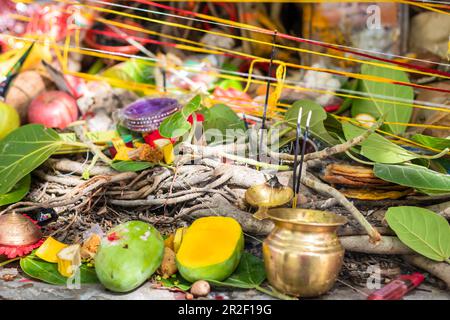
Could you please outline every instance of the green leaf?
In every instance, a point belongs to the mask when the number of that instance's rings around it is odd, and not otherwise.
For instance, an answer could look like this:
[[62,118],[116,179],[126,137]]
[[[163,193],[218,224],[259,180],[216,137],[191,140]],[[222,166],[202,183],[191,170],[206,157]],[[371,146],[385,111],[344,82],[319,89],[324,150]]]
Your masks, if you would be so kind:
[[320,105],[313,101],[307,100],[299,100],[290,107],[285,114],[285,120],[292,126],[297,126],[297,119],[299,112],[301,106],[302,112],[301,127],[305,128],[307,117],[308,112],[312,110],[312,116],[310,124],[310,131],[312,135],[326,143],[332,145],[333,145],[339,142],[331,136],[325,128],[323,123],[327,117],[327,113]]
[[385,217],[389,225],[395,232],[401,241],[406,245],[415,251],[428,258],[437,261],[444,261],[450,259],[450,228],[449,224],[445,218],[427,209],[410,206],[390,207],[386,213]]
[[445,148],[450,148],[450,140],[448,137],[447,139],[430,136],[420,134],[416,134],[410,138],[412,140],[421,144],[435,149],[442,150],[447,149]]
[[232,109],[228,106],[224,104],[217,104],[210,108],[206,108],[201,112],[204,114],[205,118],[203,126],[205,131],[212,129],[216,129],[220,130],[224,135],[227,129],[236,130],[242,129],[241,130],[245,131],[245,127],[244,123]]
[[[411,106],[414,98],[413,88],[411,87],[395,84],[378,82],[370,80],[360,80],[359,87],[359,91],[365,93],[372,99],[387,101],[383,102],[363,99],[354,99],[352,106],[352,115],[355,116],[362,113],[370,114],[377,118],[385,115],[385,121],[390,122],[409,123],[413,110]],[[408,76],[405,72],[377,66],[364,64],[360,70],[363,75],[380,77],[395,80],[393,81],[409,82]],[[396,134],[400,134],[406,131],[406,126],[395,124],[389,124],[382,127],[387,131]]]
[[28,174],[18,182],[12,189],[9,193],[3,194],[0,195],[0,206],[1,206],[17,202],[21,200],[28,192],[30,188],[31,180],[31,176]]
[[[67,285],[67,278],[63,276],[58,272],[58,268],[57,264],[48,262],[38,259],[33,256],[28,256],[20,259],[20,266],[23,271],[29,276],[51,284],[58,285]],[[80,267],[80,283],[97,283],[99,282],[94,268],[88,267],[83,263]]]
[[160,281],[163,286],[169,288],[177,288],[183,291],[188,291],[190,288],[192,284],[186,280],[177,273],[177,274],[174,275],[166,279],[165,279],[161,277]]
[[165,119],[164,119],[159,128],[159,131],[161,135],[167,138],[174,138],[179,137],[183,135],[190,130],[191,126],[187,119],[190,115],[201,107],[201,95],[196,95],[193,99],[188,102],[182,109],[174,113]]
[[[344,112],[351,107],[353,100],[354,99],[350,97],[346,97],[342,103],[339,108],[335,113],[336,114],[340,114]],[[343,85],[341,89],[349,90],[350,91],[356,91],[358,86],[358,81],[355,79],[348,81]],[[343,94],[348,94],[344,90]]]
[[61,145],[62,141],[56,131],[37,124],[30,124],[18,128],[11,133],[0,142],[0,194],[4,194],[10,191],[17,183],[20,180],[47,160]]
[[239,264],[236,270],[230,277],[223,281],[208,280],[208,282],[218,286],[226,286],[247,289],[256,288],[265,280],[266,276],[264,265],[263,261],[249,253],[244,252],[242,256]]
[[[408,151],[396,144],[376,133],[372,133],[366,140],[361,143],[361,150],[360,154],[375,162],[384,163],[399,163],[411,160],[416,158],[420,158],[421,156]],[[346,139],[349,140],[364,133],[366,129],[359,127],[348,122],[344,122],[342,125]]]
[[374,175],[386,181],[418,189],[423,191],[428,190],[428,193],[450,193],[450,175],[442,174],[418,165],[399,165],[375,164],[374,169]]
[[152,167],[156,165],[153,163],[142,161],[114,161],[111,163],[111,167],[116,170],[121,172],[125,172],[132,171],[132,172],[141,171]]

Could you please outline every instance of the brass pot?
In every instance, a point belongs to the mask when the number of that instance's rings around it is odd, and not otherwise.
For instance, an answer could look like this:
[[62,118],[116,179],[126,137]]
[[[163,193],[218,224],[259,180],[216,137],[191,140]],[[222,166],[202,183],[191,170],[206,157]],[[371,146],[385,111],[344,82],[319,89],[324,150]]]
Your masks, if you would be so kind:
[[35,243],[41,239],[42,235],[40,230],[30,219],[26,217],[21,214],[15,213],[10,213],[6,214],[0,215],[0,245],[7,246],[23,246],[30,245]]
[[276,224],[273,230],[263,243],[263,256],[268,280],[271,285],[283,293],[299,297],[314,297],[326,293],[334,285],[343,262],[344,251],[336,234],[336,228],[347,222],[345,218],[329,212],[302,209],[280,208],[268,211],[269,218]]

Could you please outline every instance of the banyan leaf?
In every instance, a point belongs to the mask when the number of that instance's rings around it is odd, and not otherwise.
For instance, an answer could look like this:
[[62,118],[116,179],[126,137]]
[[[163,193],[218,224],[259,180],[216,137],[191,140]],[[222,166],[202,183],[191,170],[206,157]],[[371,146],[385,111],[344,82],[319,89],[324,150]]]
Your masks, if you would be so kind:
[[244,252],[242,256],[239,264],[237,268],[233,274],[225,280],[223,281],[208,280],[211,284],[219,286],[224,286],[240,288],[249,289],[259,287],[266,277],[266,275],[263,261],[249,253]]
[[[411,160],[416,158],[420,158],[420,155],[410,152],[380,135],[376,133],[372,133],[366,140],[361,143],[361,149],[360,154],[375,162],[382,163],[399,163]],[[360,135],[365,132],[366,129],[356,126],[348,122],[342,123],[342,126],[346,139],[349,140]]]
[[1,194],[0,197],[0,206],[1,206],[17,202],[21,200],[28,192],[30,188],[31,181],[31,177],[30,174],[28,174],[18,182],[11,190],[11,191],[5,194]]
[[395,232],[400,240],[411,249],[428,258],[437,261],[446,261],[450,263],[450,226],[446,219],[430,210],[418,207],[408,206],[401,206],[399,207],[390,207],[386,213],[385,217],[389,225]]
[[450,193],[450,175],[439,173],[421,166],[415,165],[400,165],[380,164],[378,163],[374,165],[374,175],[379,178],[393,183],[414,188],[424,192],[432,194],[443,193]]
[[421,144],[435,149],[442,150],[447,149],[445,148],[450,148],[450,138],[445,139],[426,135],[418,134],[416,134],[411,137],[411,141],[412,140]]
[[182,136],[191,129],[191,125],[187,120],[190,115],[196,111],[201,107],[201,95],[197,95],[192,99],[180,110],[174,113],[168,117],[164,119],[159,128],[159,131],[161,135],[167,138],[174,138]]
[[153,163],[142,161],[114,161],[111,163],[111,167],[116,170],[122,172],[126,172],[133,171],[131,172],[141,171],[152,167],[156,165]]
[[312,135],[326,143],[330,145],[338,144],[338,141],[330,135],[324,126],[324,122],[327,117],[327,113],[320,105],[313,101],[307,100],[299,100],[290,107],[285,114],[285,120],[292,126],[296,126],[297,122],[297,118],[299,113],[300,108],[302,108],[302,113],[301,126],[304,130],[305,126],[308,112],[312,110],[312,116],[310,124],[310,131]]
[[[370,99],[354,99],[352,106],[352,117],[362,113],[370,114],[376,118],[379,118],[385,114],[385,122],[393,122],[382,127],[387,131],[396,134],[404,133],[407,127],[394,123],[409,123],[412,113],[412,104],[414,97],[413,87],[389,83],[379,82],[372,80],[366,79],[359,82],[359,91],[367,94]],[[395,81],[409,82],[407,74],[400,70],[395,70],[379,66],[364,64],[361,68],[361,73],[370,77],[375,77],[391,79]]]
[[[348,81],[342,86],[341,91],[343,88],[343,94],[347,94],[346,90],[352,91],[356,91],[358,86],[358,80],[354,79],[353,79],[349,81]],[[335,113],[340,114],[344,112],[350,108],[354,99],[351,97],[345,97],[344,101],[342,103],[339,108]]]
[[[66,285],[69,279],[61,275],[58,271],[58,265],[54,263],[50,263],[37,258],[32,255],[20,259],[20,266],[24,273],[30,277],[35,278],[50,284],[59,285]],[[85,264],[82,264],[79,269],[80,283],[97,283],[99,282],[94,268],[86,266]]]
[[227,129],[234,130],[245,130],[245,126],[243,121],[239,117],[230,107],[224,104],[217,104],[208,109],[206,108],[201,112],[204,114],[205,118],[203,126],[205,131],[212,129],[217,129],[225,134]]
[[0,194],[4,194],[10,191],[21,179],[39,166],[49,158],[63,143],[57,132],[52,129],[46,128],[42,125],[36,124],[30,124],[18,128],[12,132],[0,142]]

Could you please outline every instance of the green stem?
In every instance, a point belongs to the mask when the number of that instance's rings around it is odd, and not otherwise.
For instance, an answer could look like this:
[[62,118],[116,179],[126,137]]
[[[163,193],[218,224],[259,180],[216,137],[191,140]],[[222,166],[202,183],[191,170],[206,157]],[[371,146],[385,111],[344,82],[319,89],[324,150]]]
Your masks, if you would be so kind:
[[12,262],[16,261],[20,259],[20,257],[17,257],[9,260],[3,261],[5,262],[0,263],[0,267],[2,267]]
[[444,156],[449,152],[449,148],[447,148],[443,150],[439,153],[434,155],[427,156],[425,155],[421,155],[421,159],[422,158],[430,160],[436,159],[440,158]]
[[346,152],[345,150],[346,155],[350,158],[357,162],[364,164],[373,166],[373,165],[377,164],[375,162],[371,162],[362,160],[351,154],[351,152],[347,150]]
[[82,175],[83,179],[88,180],[90,176],[90,170],[94,167],[96,163],[99,158],[99,156],[98,154],[94,154],[94,156],[91,162],[87,168],[83,171]]
[[255,286],[255,289],[270,296],[283,300],[298,300],[297,298],[289,296],[275,290],[276,289],[271,288],[271,290],[269,290],[260,286]]
[[84,143],[80,142],[74,142],[62,141],[62,147],[67,146],[73,146],[85,148],[88,148],[88,145]]

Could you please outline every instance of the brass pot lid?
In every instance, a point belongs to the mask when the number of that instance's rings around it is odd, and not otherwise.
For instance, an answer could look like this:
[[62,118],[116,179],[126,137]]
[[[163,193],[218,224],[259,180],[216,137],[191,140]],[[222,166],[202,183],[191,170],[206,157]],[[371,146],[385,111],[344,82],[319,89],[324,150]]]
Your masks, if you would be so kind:
[[31,219],[28,218],[21,214],[15,213],[9,213],[7,214],[0,215],[0,245],[7,246],[24,246],[34,244],[42,238],[42,233],[39,228],[39,227],[34,224]]

